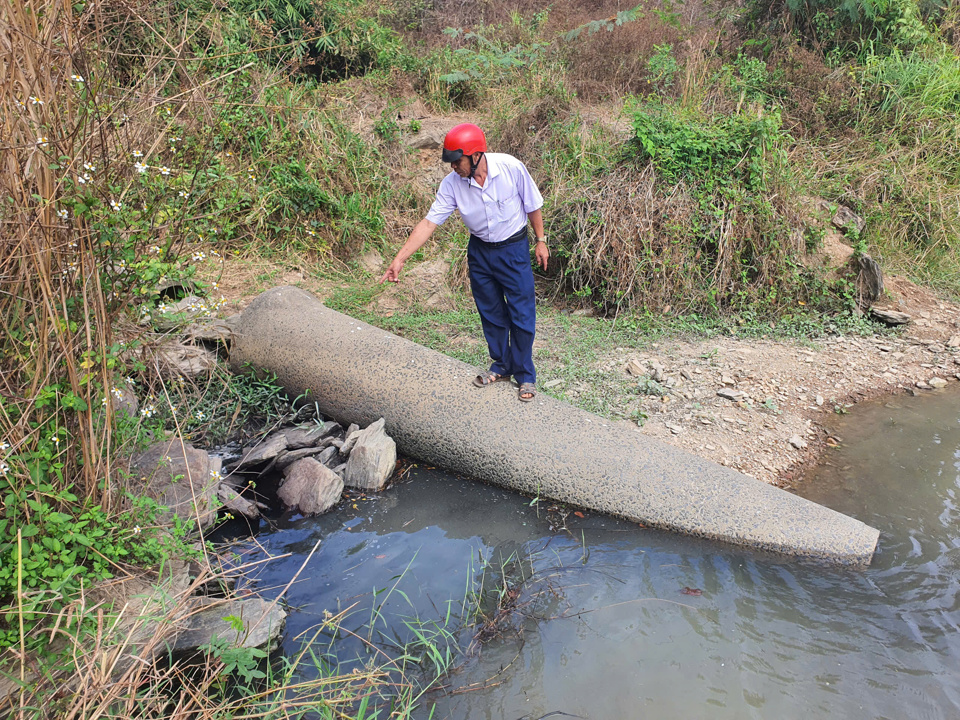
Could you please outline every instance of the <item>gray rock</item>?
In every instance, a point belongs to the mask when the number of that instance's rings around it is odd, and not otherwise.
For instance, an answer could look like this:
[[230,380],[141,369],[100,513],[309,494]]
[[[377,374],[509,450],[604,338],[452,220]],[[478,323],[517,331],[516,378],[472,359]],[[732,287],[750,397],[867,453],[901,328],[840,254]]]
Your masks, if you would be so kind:
[[287,438],[282,434],[272,434],[259,443],[252,446],[246,449],[236,468],[252,467],[272,460],[278,456],[281,452],[287,449]]
[[625,368],[626,373],[634,377],[639,377],[646,374],[646,367],[638,360],[634,358],[628,362]]
[[928,382],[928,386],[935,388],[942,388],[946,386],[948,382],[944,379],[939,377],[932,377]]
[[808,446],[807,442],[802,438],[799,435],[795,434],[788,441],[794,448],[799,449],[803,449]]
[[947,343],[947,347],[952,348],[960,348],[960,334],[951,337]]
[[335,460],[339,454],[339,449],[335,446],[332,445],[326,448],[316,456],[316,460],[322,464],[329,465],[331,460]]
[[858,234],[862,233],[866,225],[866,221],[855,213],[852,209],[842,205],[840,205],[831,221],[833,225],[839,229],[844,230],[852,229]]
[[344,479],[346,485],[365,490],[381,490],[395,469],[397,456],[395,442],[384,431],[385,420],[381,418],[362,431],[348,459]]
[[334,436],[338,436],[342,429],[337,423],[331,421],[320,425],[314,424],[306,424],[282,429],[273,434],[282,434],[287,438],[287,450],[295,450],[310,447],[317,447],[326,439]]
[[341,455],[348,456],[354,447],[361,433],[362,432],[358,429],[349,434],[339,449]]
[[729,388],[723,388],[717,391],[718,396],[737,402],[745,398],[746,397],[746,393],[742,391]]
[[260,512],[257,504],[241,496],[233,487],[226,483],[221,483],[217,491],[217,496],[222,503],[224,508],[238,515],[241,515],[251,520],[260,518]]
[[872,307],[869,312],[878,319],[890,325],[901,325],[909,323],[912,317],[907,313],[880,308]]
[[306,458],[298,461],[287,468],[285,472],[285,479],[278,491],[278,496],[287,508],[296,509],[305,516],[320,514],[330,509],[339,501],[344,485],[343,480],[335,473],[313,458]]
[[849,260],[856,275],[857,290],[859,303],[862,308],[868,306],[882,297],[884,290],[883,274],[879,265],[873,258],[866,254],[862,254]]
[[234,323],[218,318],[205,318],[186,326],[182,331],[187,340],[221,344],[229,347],[234,335]]
[[184,520],[196,519],[201,528],[206,528],[214,522],[216,515],[214,499],[220,483],[220,458],[210,458],[207,452],[175,438],[152,445],[131,460],[130,472],[144,484],[144,491],[169,510],[165,517],[169,518],[171,513]]
[[650,375],[651,379],[657,382],[663,382],[664,378],[664,369],[662,365],[656,361],[652,361],[650,364],[651,371]]
[[154,349],[155,357],[162,375],[166,377],[173,377],[179,375],[188,378],[194,378],[211,373],[217,362],[216,354],[204,348],[179,342],[175,339],[171,338]]
[[308,457],[314,457],[318,455],[332,442],[332,438],[325,438],[318,447],[311,447],[288,451],[282,451],[275,459],[273,466],[275,469],[281,471],[298,460]]
[[411,134],[404,134],[404,140],[409,146],[415,149],[435,150],[441,148],[443,143],[445,134],[441,130],[433,128],[422,128],[419,132]]
[[107,399],[111,404],[114,413],[121,412],[132,418],[136,418],[139,408],[139,402],[135,393],[127,386],[125,382],[115,383],[107,395]]
[[[190,615],[186,621],[186,626],[174,636],[170,645],[173,651],[184,652],[197,649],[210,643],[214,636],[228,641],[230,645],[249,648],[272,647],[283,631],[287,613],[278,603],[256,598],[246,598],[226,601],[209,599],[202,601],[208,607]],[[238,632],[225,618],[236,617],[243,621],[243,630]]]

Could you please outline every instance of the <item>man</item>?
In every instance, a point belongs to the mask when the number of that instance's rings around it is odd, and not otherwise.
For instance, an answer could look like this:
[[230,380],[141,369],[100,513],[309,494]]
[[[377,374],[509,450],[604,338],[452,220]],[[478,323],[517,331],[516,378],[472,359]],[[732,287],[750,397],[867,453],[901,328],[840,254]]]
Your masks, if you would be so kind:
[[426,217],[418,223],[380,280],[397,282],[405,261],[419,249],[456,209],[470,232],[468,267],[471,287],[493,364],[472,380],[479,388],[514,377],[519,387],[519,400],[526,402],[534,400],[536,375],[532,355],[535,327],[535,298],[526,221],[532,225],[536,238],[535,259],[545,271],[549,257],[541,210],[543,198],[524,164],[508,154],[488,153],[484,132],[475,124],[465,123],[453,127],[445,136],[442,158],[454,170],[441,181],[434,203]]

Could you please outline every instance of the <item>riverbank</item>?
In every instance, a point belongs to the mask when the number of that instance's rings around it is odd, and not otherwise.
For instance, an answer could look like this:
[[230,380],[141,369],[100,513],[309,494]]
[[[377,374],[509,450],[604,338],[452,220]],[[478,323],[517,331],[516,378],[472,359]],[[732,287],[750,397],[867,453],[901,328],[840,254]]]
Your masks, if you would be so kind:
[[[875,334],[828,332],[819,337],[788,338],[771,331],[767,338],[756,331],[733,335],[687,327],[678,330],[667,316],[659,327],[634,330],[627,319],[599,319],[590,308],[571,308],[542,292],[536,348],[540,391],[635,428],[637,432],[654,437],[764,481],[787,487],[802,481],[804,470],[844,440],[830,435],[825,422],[831,413],[844,413],[860,401],[877,396],[937,392],[940,379],[949,387],[960,375],[960,306],[902,278],[886,278],[887,295],[878,305],[909,314],[912,321],[894,330],[877,323]],[[261,258],[227,260],[219,283],[229,311],[239,311],[268,284],[294,284],[308,290],[338,309],[481,367],[487,357],[469,295],[448,283],[448,264],[433,258],[410,268],[399,288],[357,287],[357,279],[345,274],[339,284],[313,275],[305,264],[275,262]],[[366,257],[372,275],[382,260]]]

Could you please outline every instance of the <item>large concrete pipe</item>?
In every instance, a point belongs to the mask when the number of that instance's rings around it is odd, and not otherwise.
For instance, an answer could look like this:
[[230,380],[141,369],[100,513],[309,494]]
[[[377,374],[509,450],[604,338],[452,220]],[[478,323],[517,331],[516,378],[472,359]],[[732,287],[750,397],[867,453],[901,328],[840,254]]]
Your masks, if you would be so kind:
[[243,311],[231,357],[236,368],[248,364],[274,373],[292,396],[307,392],[325,414],[341,421],[366,425],[382,417],[400,452],[417,459],[518,491],[618,516],[648,525],[756,548],[850,564],[869,564],[878,540],[878,531],[856,520],[602,418],[540,394],[532,403],[520,403],[514,385],[504,382],[480,389],[470,383],[478,369],[329,309],[304,290],[282,286],[263,293]]

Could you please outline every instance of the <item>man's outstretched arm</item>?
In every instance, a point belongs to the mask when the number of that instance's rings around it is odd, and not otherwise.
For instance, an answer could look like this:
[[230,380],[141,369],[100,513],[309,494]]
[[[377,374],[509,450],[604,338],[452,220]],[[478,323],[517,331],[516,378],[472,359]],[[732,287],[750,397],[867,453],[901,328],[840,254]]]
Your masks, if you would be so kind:
[[430,220],[422,219],[414,228],[409,237],[378,282],[382,283],[386,281],[398,282],[400,272],[406,260],[422,247],[431,236],[438,225]]

